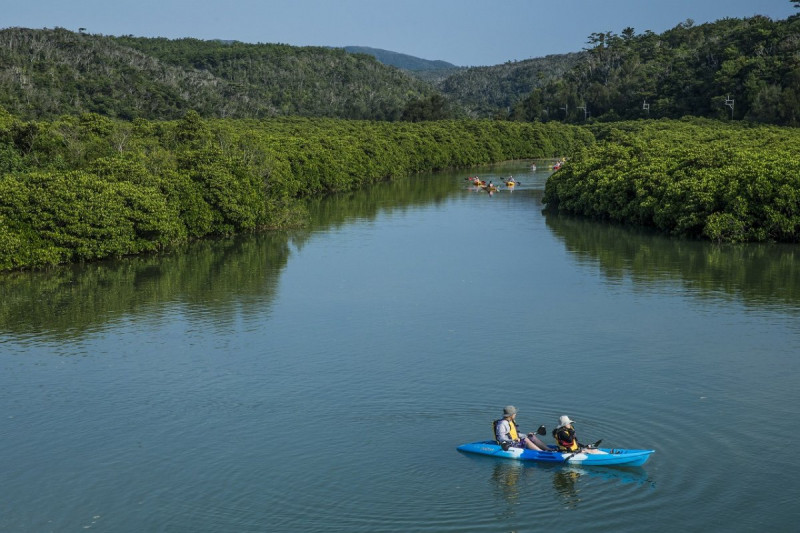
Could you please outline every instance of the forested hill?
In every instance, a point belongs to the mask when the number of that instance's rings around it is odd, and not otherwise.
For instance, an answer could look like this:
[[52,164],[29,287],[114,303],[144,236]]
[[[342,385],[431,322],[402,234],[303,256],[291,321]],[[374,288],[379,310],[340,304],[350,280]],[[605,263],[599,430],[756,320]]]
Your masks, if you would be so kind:
[[469,111],[472,116],[487,117],[495,115],[499,112],[507,112],[513,106],[530,95],[533,90],[554,80],[558,80],[582,61],[586,57],[584,52],[562,54],[511,62],[495,66],[473,67],[456,71],[434,85],[453,102]]
[[639,118],[677,118],[688,115],[725,119],[739,119],[785,125],[800,126],[800,16],[796,15],[787,19],[774,21],[762,15],[744,19],[728,18],[696,26],[689,20],[661,34],[648,31],[638,35],[633,28],[624,28],[620,34],[607,32],[591,34],[585,59],[564,76],[536,89],[513,110],[511,118],[525,120],[556,120],[581,123],[588,117],[608,121]]
[[409,104],[429,97],[436,92],[431,86],[399,70],[382,64],[369,55],[348,53],[341,49],[185,39],[177,40],[106,36],[76,33],[61,28],[40,30],[9,28],[0,31],[0,105],[22,119],[37,119],[87,112],[122,118],[171,119],[183,116],[189,108],[209,117],[254,118],[289,115],[388,120],[398,119]]
[[363,53],[371,55],[381,62],[407,71],[416,77],[432,84],[458,108],[462,108],[469,114],[476,117],[491,117],[503,112],[507,112],[509,108],[529,96],[534,89],[563,76],[578,64],[585,53],[556,54],[522,61],[515,61],[493,66],[467,67],[460,67],[444,61],[428,60],[404,54],[373,48],[358,46],[348,46],[343,49],[353,53]]
[[0,106],[21,119],[45,119],[90,111],[113,118],[179,119],[191,108],[207,118],[259,118],[288,115],[361,119],[413,121],[470,116],[530,121],[556,120],[577,123],[643,118],[677,118],[688,115],[798,126],[800,117],[800,14],[776,22],[762,15],[744,19],[726,18],[697,27],[689,20],[661,34],[625,28],[620,33],[604,32],[590,34],[585,51],[482,67],[462,68],[376,49],[354,48],[300,47],[277,44],[248,44],[235,41],[120,37],[75,33],[61,28],[37,30],[14,28],[0,30]]

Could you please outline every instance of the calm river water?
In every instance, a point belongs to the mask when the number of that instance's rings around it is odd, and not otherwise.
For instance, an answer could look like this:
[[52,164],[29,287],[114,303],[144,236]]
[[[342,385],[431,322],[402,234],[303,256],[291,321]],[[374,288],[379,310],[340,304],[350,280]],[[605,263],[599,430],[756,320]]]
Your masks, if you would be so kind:
[[[410,531],[791,531],[800,523],[800,424],[800,249],[796,246],[723,246],[678,240],[542,212],[541,196],[548,172],[531,172],[525,162],[472,171],[415,177],[315,203],[311,229],[198,243],[170,254],[0,277],[0,531],[29,532],[98,530],[111,532]],[[520,464],[459,453],[458,444],[490,437],[490,423],[507,403],[518,406],[521,429],[552,428],[561,413],[573,417],[581,441],[657,450],[645,466],[631,469],[584,469]],[[495,179],[513,174],[523,185],[491,195],[468,189],[465,175]]]

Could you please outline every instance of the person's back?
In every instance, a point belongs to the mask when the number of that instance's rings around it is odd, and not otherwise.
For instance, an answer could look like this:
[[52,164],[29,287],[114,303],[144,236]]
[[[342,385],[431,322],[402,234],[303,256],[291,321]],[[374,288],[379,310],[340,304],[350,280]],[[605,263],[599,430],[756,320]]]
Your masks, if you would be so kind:
[[519,443],[519,436],[516,424],[511,416],[504,415],[504,417],[494,421],[493,423],[496,442],[506,449]]

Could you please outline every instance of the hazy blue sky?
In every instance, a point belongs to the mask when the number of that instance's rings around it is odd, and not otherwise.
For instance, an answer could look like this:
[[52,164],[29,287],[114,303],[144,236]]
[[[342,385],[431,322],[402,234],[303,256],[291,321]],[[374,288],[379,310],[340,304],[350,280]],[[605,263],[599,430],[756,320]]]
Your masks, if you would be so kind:
[[0,27],[52,28],[57,26],[75,31],[84,27],[88,33],[177,38],[232,39],[253,43],[282,43],[301,46],[308,45],[339,46],[354,45],[375,47],[429,59],[439,59],[463,66],[490,65],[583,49],[590,33],[610,31],[618,34],[627,26],[633,27],[637,34],[649,30],[660,33],[690,18],[699,24],[727,17],[746,17],[759,14],[778,20],[798,12],[788,0],[400,0],[4,0],[0,12]]

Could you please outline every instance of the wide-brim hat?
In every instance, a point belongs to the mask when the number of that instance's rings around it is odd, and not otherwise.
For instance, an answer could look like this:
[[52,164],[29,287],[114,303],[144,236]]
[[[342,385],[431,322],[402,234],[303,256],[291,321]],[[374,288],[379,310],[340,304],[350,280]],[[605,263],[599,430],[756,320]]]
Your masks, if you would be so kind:
[[562,415],[559,419],[559,427],[563,427],[567,425],[572,424],[575,422],[566,415]]
[[504,418],[506,416],[512,416],[516,414],[517,414],[517,409],[514,405],[509,405],[504,407],[503,414]]

